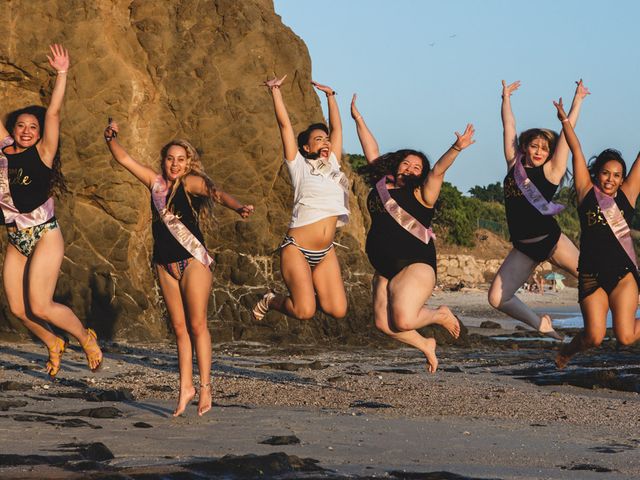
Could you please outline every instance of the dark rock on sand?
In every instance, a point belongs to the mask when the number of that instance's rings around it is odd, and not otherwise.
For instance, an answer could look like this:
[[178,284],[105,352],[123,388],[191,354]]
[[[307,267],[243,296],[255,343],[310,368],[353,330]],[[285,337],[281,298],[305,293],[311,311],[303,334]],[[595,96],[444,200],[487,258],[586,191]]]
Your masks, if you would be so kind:
[[256,366],[259,368],[264,368],[280,370],[285,371],[298,371],[304,369],[320,370],[328,367],[317,360],[309,363],[278,362],[275,362],[263,364]]
[[10,409],[11,408],[19,408],[27,405],[29,403],[23,400],[0,400],[0,411],[6,411]]
[[60,392],[50,394],[54,397],[71,398],[78,398],[93,402],[103,402],[110,401],[114,402],[123,401],[134,401],[135,399],[131,389],[125,388],[120,388],[113,390],[92,390],[81,392]]
[[287,474],[294,474],[298,472],[313,472],[318,473],[327,471],[317,465],[318,460],[307,458],[301,458],[281,452],[260,456],[252,454],[240,456],[228,455],[216,460],[187,464],[189,470],[210,475],[226,475],[232,478],[267,478]]
[[91,424],[83,420],[77,418],[73,418],[61,420],[47,415],[27,414],[17,414],[11,416],[15,421],[22,422],[40,422],[59,427],[73,428],[86,427],[94,429],[101,429],[101,426]]
[[96,442],[92,443],[74,443],[64,444],[60,446],[62,450],[75,450],[83,459],[97,461],[101,461],[110,460],[115,458],[113,454],[108,447],[101,442]]
[[393,408],[393,405],[381,402],[373,401],[356,400],[350,404],[350,407],[355,408],[368,408],[372,409],[389,408]]
[[481,322],[480,327],[480,328],[487,329],[499,329],[501,328],[501,324],[497,322],[488,320],[486,321]]
[[482,477],[470,477],[444,471],[430,472],[416,472],[394,471],[387,472],[392,480],[398,480],[500,480],[496,478]]
[[153,428],[153,426],[152,425],[145,422],[137,422],[133,424],[134,427],[139,428]]
[[32,390],[32,385],[13,381],[6,381],[1,383],[0,384],[0,391],[27,391]]
[[297,436],[293,435],[288,435],[284,436],[272,436],[258,443],[261,444],[274,445],[282,446],[280,445],[289,445],[300,444],[300,440]]
[[108,419],[117,418],[122,416],[122,412],[114,407],[100,407],[96,408],[83,409],[76,412],[59,413],[56,415],[69,416],[77,416],[93,418],[99,418]]

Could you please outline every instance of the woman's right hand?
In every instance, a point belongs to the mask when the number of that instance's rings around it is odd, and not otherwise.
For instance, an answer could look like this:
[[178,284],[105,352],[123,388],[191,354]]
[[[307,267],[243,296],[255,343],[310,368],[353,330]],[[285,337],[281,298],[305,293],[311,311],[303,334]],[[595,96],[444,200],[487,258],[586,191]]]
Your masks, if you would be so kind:
[[577,98],[584,99],[586,96],[591,94],[591,93],[588,88],[584,85],[582,79],[579,79],[581,80],[575,82],[577,86],[576,88],[575,95]]
[[108,125],[105,129],[104,131],[104,135],[105,141],[109,142],[118,135],[119,129],[119,128],[116,122],[112,121],[110,121]]
[[356,106],[356,104],[357,94],[354,93],[352,97],[351,105],[351,109],[350,111],[352,118],[356,121],[362,117]]
[[272,90],[275,88],[279,88],[283,83],[287,76],[288,75],[284,75],[283,77],[279,79],[276,76],[272,79],[264,81],[263,84],[265,86]]
[[516,81],[508,85],[506,84],[505,80],[502,80],[502,96],[503,98],[510,97],[512,93],[518,89],[521,83],[520,81]]
[[558,102],[553,101],[553,103],[557,110],[557,114],[558,118],[561,122],[568,122],[568,118],[563,106],[562,98],[560,97]]

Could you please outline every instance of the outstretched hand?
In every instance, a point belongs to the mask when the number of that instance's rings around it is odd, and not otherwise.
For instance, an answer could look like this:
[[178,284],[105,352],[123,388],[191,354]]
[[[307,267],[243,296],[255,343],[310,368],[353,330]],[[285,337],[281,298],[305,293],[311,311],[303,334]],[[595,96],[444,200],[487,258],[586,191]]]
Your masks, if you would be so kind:
[[557,114],[558,118],[561,122],[565,122],[569,120],[563,106],[562,98],[560,97],[558,102],[553,101],[553,103],[557,110]]
[[254,206],[252,205],[243,205],[236,209],[237,214],[238,213],[244,220],[244,218],[248,218],[254,211]]
[[47,55],[50,66],[60,73],[67,72],[70,65],[70,61],[69,57],[68,52],[62,45],[58,44],[54,44],[49,46],[52,56]]
[[351,105],[351,110],[350,110],[352,118],[355,120],[362,118],[362,116],[358,110],[356,106],[356,104],[357,94],[354,93],[352,98]]
[[475,130],[472,124],[467,124],[465,130],[462,135],[458,132],[454,132],[457,138],[454,144],[454,146],[461,150],[462,150],[475,143],[473,136],[475,134]]
[[503,98],[510,97],[513,92],[517,90],[520,86],[521,82],[519,80],[512,83],[508,85],[506,84],[505,80],[502,80],[502,88],[503,86],[502,94]]
[[109,123],[105,130],[104,131],[104,137],[107,142],[109,142],[118,135],[119,129],[119,128],[116,122],[115,122],[110,119]]
[[334,95],[335,91],[330,87],[319,83],[314,81],[311,81],[312,85],[317,89],[321,91],[327,95],[328,96]]
[[575,82],[577,86],[575,92],[575,96],[583,100],[586,96],[591,94],[591,93],[588,88],[584,85],[582,79],[579,79],[581,80]]
[[284,75],[283,77],[279,79],[276,77],[272,78],[274,79],[267,80],[263,82],[263,85],[269,88],[270,90],[275,88],[279,88],[283,83],[287,76],[288,75]]

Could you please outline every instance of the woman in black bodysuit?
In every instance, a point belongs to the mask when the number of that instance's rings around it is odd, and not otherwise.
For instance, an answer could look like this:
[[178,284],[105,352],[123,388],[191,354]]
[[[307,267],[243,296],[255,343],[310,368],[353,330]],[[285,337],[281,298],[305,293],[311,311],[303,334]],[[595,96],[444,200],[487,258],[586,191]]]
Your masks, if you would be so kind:
[[[182,140],[173,140],[161,149],[161,174],[133,159],[119,143],[116,137],[119,129],[115,122],[111,122],[106,129],[104,135],[113,158],[152,191],[152,231],[154,240],[153,261],[157,271],[158,280],[176,338],[179,365],[180,391],[174,416],[181,415],[196,393],[192,372],[192,353],[195,348],[200,380],[198,414],[202,415],[210,410],[212,402],[210,377],[211,363],[211,340],[207,324],[207,309],[212,283],[212,273],[209,267],[210,258],[206,252],[200,225],[211,219],[213,200],[247,218],[253,211],[253,205],[243,205],[230,195],[216,188],[204,171],[197,152],[189,142]],[[170,230],[153,203],[159,190],[167,211],[172,213],[186,229],[179,241]],[[186,250],[196,244],[195,250]]]
[[[562,234],[556,220],[550,215],[544,215],[528,201],[517,184],[514,175],[515,162],[522,162],[529,181],[535,185],[546,201],[551,201],[566,171],[569,149],[563,134],[558,138],[557,133],[544,129],[531,129],[524,132],[517,138],[515,120],[511,107],[510,95],[521,86],[519,80],[509,85],[503,79],[502,104],[502,119],[504,131],[504,151],[508,172],[504,181],[505,210],[513,248],[502,263],[489,289],[488,298],[490,305],[517,320],[524,322],[543,334],[558,339],[562,338],[553,329],[551,317],[547,314],[539,316],[514,294],[523,285],[538,265],[546,259],[577,277],[578,250],[568,237]],[[575,125],[583,99],[590,93],[579,80],[568,119]]]
[[[600,345],[606,335],[606,320],[608,309],[612,312],[613,328],[617,341],[625,346],[640,340],[640,319],[635,318],[638,302],[638,287],[640,279],[636,265],[637,261],[628,227],[634,214],[634,206],[640,192],[640,154],[636,159],[627,177],[626,165],[619,151],[606,149],[596,157],[588,167],[578,139],[565,113],[561,98],[558,103],[554,102],[573,156],[574,178],[581,229],[579,268],[579,300],[584,322],[584,330],[574,337],[570,343],[562,347],[556,358],[557,368],[564,368],[574,354]],[[619,217],[621,229],[620,242],[611,227],[615,206],[619,210],[624,221]],[[603,211],[600,207],[607,201],[615,205],[613,209],[607,208]],[[629,251],[622,246],[625,241]]]
[[46,367],[50,377],[54,378],[59,371],[61,358],[68,341],[52,331],[51,324],[75,337],[84,349],[90,370],[94,371],[101,365],[102,355],[95,332],[84,327],[76,315],[65,305],[55,302],[53,298],[64,255],[64,240],[54,214],[52,193],[64,191],[64,182],[60,170],[58,149],[59,143],[60,112],[64,96],[70,62],[68,52],[60,45],[51,45],[49,63],[56,72],[56,78],[49,105],[43,115],[43,107],[29,107],[16,111],[9,115],[6,128],[0,124],[0,136],[2,140],[2,154],[7,160],[1,203],[4,221],[7,227],[9,242],[4,259],[3,274],[4,287],[11,312],[22,321],[27,328],[48,347],[49,357]]
[[[429,309],[424,305],[430,297],[436,282],[436,258],[433,238],[426,244],[400,225],[386,210],[375,187],[368,196],[367,203],[372,222],[367,238],[366,250],[369,258],[376,271],[373,280],[373,296],[375,323],[379,330],[397,340],[421,350],[427,359],[427,370],[432,373],[436,371],[438,362],[435,352],[436,344],[435,339],[423,337],[416,329],[432,324],[439,324],[457,338],[460,331],[460,325],[448,307],[442,306],[436,309]],[[429,228],[446,170],[451,166],[459,153],[473,143],[474,126],[468,124],[462,136],[456,132],[456,141],[431,168],[428,160],[423,153],[413,150],[401,150],[380,156],[378,145],[357,109],[354,95],[351,105],[351,114],[356,123],[357,131],[369,168],[369,176],[374,186],[381,178],[387,178],[384,187],[395,202],[425,228]]]

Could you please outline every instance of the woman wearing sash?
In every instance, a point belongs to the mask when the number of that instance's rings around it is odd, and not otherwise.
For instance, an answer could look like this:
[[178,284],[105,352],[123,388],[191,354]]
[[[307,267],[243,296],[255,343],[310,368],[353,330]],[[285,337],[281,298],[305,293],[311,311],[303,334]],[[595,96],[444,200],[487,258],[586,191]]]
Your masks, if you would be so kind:
[[[547,314],[540,316],[515,296],[516,291],[520,288],[539,264],[547,260],[577,277],[578,250],[568,237],[562,233],[554,216],[565,207],[551,202],[566,172],[569,150],[565,137],[549,130],[536,128],[525,131],[517,138],[515,121],[510,102],[510,95],[521,86],[519,81],[507,85],[503,79],[502,104],[502,119],[504,131],[504,151],[508,172],[504,180],[505,211],[513,248],[507,256],[496,274],[488,293],[488,300],[490,305],[517,320],[524,322],[542,334],[557,339],[563,338],[552,328],[552,318]],[[583,100],[590,92],[579,80],[568,119],[575,125]]]
[[608,309],[612,312],[614,334],[619,344],[628,345],[640,340],[640,319],[635,318],[638,302],[638,286],[640,282],[637,265],[637,261],[629,226],[634,213],[634,208],[640,189],[640,154],[636,159],[628,175],[625,162],[617,150],[607,149],[594,158],[588,168],[580,143],[564,111],[561,98],[559,103],[554,102],[573,156],[574,179],[581,230],[579,266],[579,301],[584,321],[584,330],[575,336],[569,344],[563,345],[556,358],[557,368],[564,368],[574,354],[600,345],[606,333],[606,320]]
[[71,309],[52,300],[64,254],[64,241],[54,213],[54,201],[52,195],[66,190],[60,167],[59,148],[60,113],[65,91],[67,74],[70,63],[67,51],[61,45],[51,45],[49,63],[57,74],[48,109],[32,106],[15,111],[8,115],[6,130],[0,123],[1,148],[0,163],[0,205],[8,234],[8,242],[3,269],[3,281],[10,310],[48,348],[49,356],[46,368],[52,380],[57,375],[68,340],[51,330],[52,325],[76,338],[86,354],[89,368],[94,371],[100,367],[102,359],[95,332],[85,328]]
[[449,331],[456,339],[459,335],[460,325],[448,307],[442,306],[436,309],[427,308],[425,304],[431,296],[436,280],[437,269],[434,236],[430,226],[445,173],[461,152],[473,143],[474,128],[468,123],[463,134],[456,133],[456,140],[431,169],[428,159],[422,152],[406,149],[380,156],[378,144],[356,107],[354,95],[351,105],[351,114],[356,123],[357,131],[368,165],[367,169],[373,187],[367,199],[367,205],[371,218],[371,226],[367,236],[366,251],[375,272],[372,285],[375,323],[377,328],[394,339],[419,349],[427,358],[427,370],[432,373],[436,371],[438,364],[435,339],[422,336],[416,329],[432,324],[439,324]]
[[280,87],[286,77],[265,82],[271,94],[283,145],[285,163],[289,171],[294,189],[294,206],[289,228],[280,247],[281,272],[290,295],[277,295],[269,289],[251,311],[256,320],[262,320],[271,308],[291,317],[302,320],[312,319],[318,306],[326,314],[336,318],[345,317],[347,309],[347,300],[337,256],[333,247],[336,228],[346,224],[349,219],[348,196],[349,187],[347,179],[341,171],[339,163],[342,151],[342,127],[334,90],[329,87],[312,82],[316,88],[327,95],[330,128],[321,123],[311,125],[296,138],[285,106]]
[[178,354],[180,390],[177,406],[173,414],[179,417],[197,393],[193,383],[192,353],[195,348],[200,380],[198,414],[202,415],[210,410],[212,402],[210,377],[211,363],[211,339],[207,324],[207,309],[212,283],[212,274],[210,267],[213,261],[206,248],[200,226],[206,226],[212,219],[213,201],[237,212],[243,218],[247,218],[253,211],[253,205],[243,205],[230,195],[216,188],[204,171],[197,152],[191,144],[184,140],[172,140],[161,149],[160,174],[132,158],[117,140],[118,125],[112,121],[105,130],[104,136],[110,151],[116,161],[129,171],[151,191],[152,215],[152,232],[154,240],[153,261],[157,272],[158,280],[176,338]]

